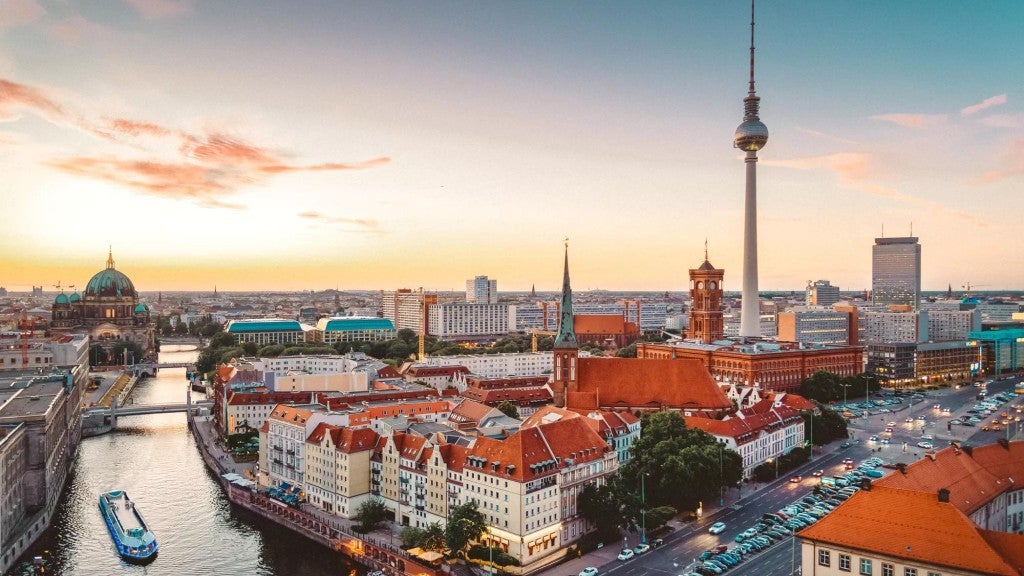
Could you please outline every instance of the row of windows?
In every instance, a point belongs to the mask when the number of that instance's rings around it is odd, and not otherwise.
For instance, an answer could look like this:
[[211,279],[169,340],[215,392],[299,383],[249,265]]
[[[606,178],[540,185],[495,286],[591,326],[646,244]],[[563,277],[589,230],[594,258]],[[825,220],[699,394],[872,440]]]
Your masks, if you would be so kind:
[[[859,558],[859,574],[862,576],[872,576],[874,561],[868,558]],[[852,563],[850,554],[838,553],[838,570],[847,572],[851,571]],[[831,550],[818,550],[818,565],[826,567],[831,567]],[[897,576],[894,564],[887,562],[880,562],[881,576]],[[904,567],[902,576],[918,576],[919,572],[917,568],[909,567]],[[928,571],[926,576],[941,576],[939,572]]]

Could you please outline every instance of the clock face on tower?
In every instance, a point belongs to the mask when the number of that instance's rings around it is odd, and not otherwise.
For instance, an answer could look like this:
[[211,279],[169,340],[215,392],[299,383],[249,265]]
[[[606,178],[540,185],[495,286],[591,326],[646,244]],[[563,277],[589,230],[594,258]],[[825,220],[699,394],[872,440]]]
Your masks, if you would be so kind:
[[714,290],[718,287],[717,286],[716,282],[712,281],[711,280],[708,284],[708,289],[710,290]]

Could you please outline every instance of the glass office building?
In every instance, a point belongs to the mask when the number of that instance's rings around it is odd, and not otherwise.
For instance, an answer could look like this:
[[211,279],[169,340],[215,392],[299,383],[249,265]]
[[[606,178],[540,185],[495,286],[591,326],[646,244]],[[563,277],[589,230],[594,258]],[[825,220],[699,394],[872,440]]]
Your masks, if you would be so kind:
[[921,286],[921,248],[917,237],[893,237],[889,238],[876,238],[872,256],[872,300],[874,304],[885,305],[907,305],[916,310],[919,306]]

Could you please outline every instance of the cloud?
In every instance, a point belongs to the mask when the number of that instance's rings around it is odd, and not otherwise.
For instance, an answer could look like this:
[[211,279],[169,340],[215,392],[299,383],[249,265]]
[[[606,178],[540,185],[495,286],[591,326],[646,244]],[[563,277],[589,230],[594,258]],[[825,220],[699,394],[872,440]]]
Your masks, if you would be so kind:
[[388,163],[390,158],[381,157],[359,162],[331,162],[307,165],[289,162],[278,152],[247,141],[243,138],[217,132],[194,134],[146,120],[104,117],[95,121],[71,111],[44,90],[0,78],[0,121],[12,122],[18,119],[18,113],[24,111],[37,115],[55,125],[74,127],[94,136],[118,144],[130,145],[135,152],[149,150],[144,144],[156,143],[158,148],[170,150],[170,158],[124,158],[116,156],[79,156],[48,161],[47,165],[60,171],[124,185],[145,193],[168,198],[192,199],[205,206],[238,208],[242,206],[225,202],[224,197],[235,193],[245,186],[262,183],[276,175],[295,172],[340,171],[367,169]]
[[195,5],[195,0],[126,0],[126,3],[136,10],[143,18],[150,19],[159,19],[179,17],[191,13]]
[[1007,100],[1007,94],[1003,93],[986,99],[979,103],[965,107],[960,111],[961,115],[966,116],[972,115],[991,107],[1006,104]]
[[1018,129],[1024,127],[1024,114],[991,114],[979,119],[979,122],[987,126],[998,128]]
[[77,46],[84,40],[97,40],[108,39],[116,36],[116,32],[111,28],[90,20],[81,15],[75,14],[66,19],[49,23],[45,27],[46,32],[55,39],[66,45]]
[[837,153],[832,155],[784,160],[761,160],[763,164],[802,170],[829,170],[838,176],[840,187],[927,208],[944,213],[961,220],[975,224],[980,227],[986,227],[986,223],[971,214],[935,201],[906,194],[871,181],[875,176],[871,166],[872,156],[866,153]]
[[871,116],[870,119],[894,123],[905,128],[918,129],[926,128],[944,123],[947,119],[947,115],[943,114],[932,115],[924,114],[900,113],[887,114]]
[[859,145],[859,142],[835,135],[807,128],[797,127],[797,130],[804,133],[815,137],[835,141],[846,144]]
[[1024,175],[1024,139],[1015,139],[1011,144],[1003,159],[1003,169],[988,172],[981,177],[977,182],[981,184],[989,184]]
[[351,218],[325,215],[315,211],[307,211],[296,214],[301,218],[331,224],[339,224],[347,227],[354,226],[358,228],[362,228],[364,232],[379,232],[379,225],[378,221],[371,219]]
[[33,23],[46,15],[46,10],[35,0],[4,0],[0,2],[0,32],[6,29],[22,26]]

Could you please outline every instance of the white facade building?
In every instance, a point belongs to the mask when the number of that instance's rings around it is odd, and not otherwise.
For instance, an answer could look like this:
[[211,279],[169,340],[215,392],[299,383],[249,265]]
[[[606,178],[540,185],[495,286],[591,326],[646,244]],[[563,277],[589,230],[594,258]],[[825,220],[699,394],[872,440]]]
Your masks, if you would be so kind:
[[477,304],[456,302],[431,305],[429,311],[428,333],[443,340],[481,340],[497,338],[507,335],[515,324],[515,307],[507,304]]
[[497,281],[484,275],[466,281],[466,302],[470,303],[497,304],[498,300],[497,289]]

